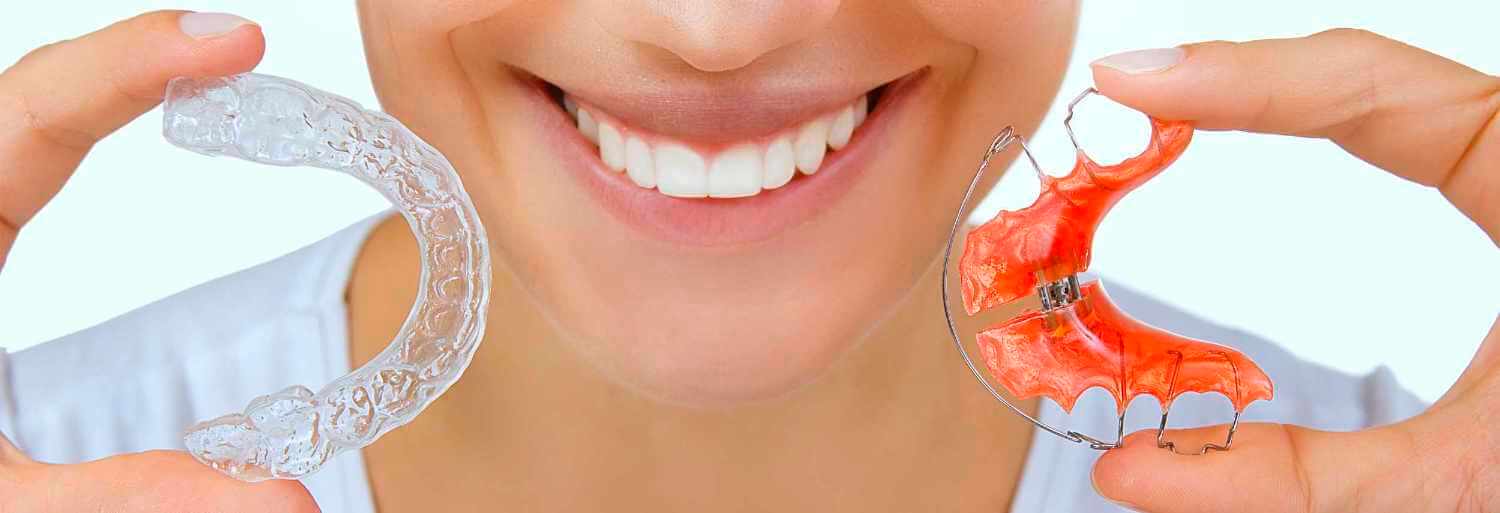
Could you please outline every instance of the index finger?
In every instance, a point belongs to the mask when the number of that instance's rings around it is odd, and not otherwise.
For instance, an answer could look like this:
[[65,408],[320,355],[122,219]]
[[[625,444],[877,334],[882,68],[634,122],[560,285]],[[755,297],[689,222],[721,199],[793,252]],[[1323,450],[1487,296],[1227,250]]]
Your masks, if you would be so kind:
[[233,74],[251,69],[263,54],[264,42],[258,27],[240,18],[224,14],[159,11],[131,18],[82,37],[45,46],[30,53],[0,75],[0,263],[19,229],[56,193],[95,142],[160,103],[167,81],[176,76],[207,76]]
[[1500,79],[1414,47],[1361,30],[1339,29],[1300,38],[1251,41],[1246,43],[1208,42],[1175,48],[1118,54],[1093,62],[1094,81],[1099,90],[1117,101],[1157,117],[1195,121],[1200,127],[1328,138],[1360,158],[1404,178],[1435,187],[1498,242],[1500,237],[1500,164],[1500,128],[1495,128],[1500,102]]

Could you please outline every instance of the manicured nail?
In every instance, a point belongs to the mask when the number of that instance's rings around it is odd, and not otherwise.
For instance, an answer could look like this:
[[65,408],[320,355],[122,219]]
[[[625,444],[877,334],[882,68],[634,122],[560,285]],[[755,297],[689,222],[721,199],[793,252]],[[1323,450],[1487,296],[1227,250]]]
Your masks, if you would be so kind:
[[180,31],[196,39],[207,39],[222,36],[229,33],[242,26],[254,23],[239,16],[225,13],[203,12],[192,12],[182,15],[179,19]]
[[1128,74],[1143,74],[1160,72],[1169,69],[1182,61],[1185,56],[1185,52],[1182,48],[1167,48],[1140,50],[1118,53],[1093,61],[1090,65],[1107,67]]

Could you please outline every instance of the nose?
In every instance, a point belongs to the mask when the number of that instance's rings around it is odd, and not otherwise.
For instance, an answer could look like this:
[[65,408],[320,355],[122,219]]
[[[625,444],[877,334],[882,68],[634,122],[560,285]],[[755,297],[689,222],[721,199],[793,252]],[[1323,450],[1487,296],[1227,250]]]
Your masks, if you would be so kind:
[[710,72],[724,71],[744,67],[767,53],[807,37],[827,24],[838,8],[839,0],[767,1],[729,0],[701,1],[675,0],[596,0],[593,11],[604,28],[619,37],[665,49],[695,68]]

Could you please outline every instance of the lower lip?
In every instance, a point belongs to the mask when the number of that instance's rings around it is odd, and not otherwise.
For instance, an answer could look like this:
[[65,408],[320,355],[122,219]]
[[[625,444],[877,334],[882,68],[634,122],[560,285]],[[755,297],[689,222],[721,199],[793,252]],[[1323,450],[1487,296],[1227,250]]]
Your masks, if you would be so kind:
[[726,246],[748,244],[770,239],[792,227],[805,223],[832,206],[856,184],[879,150],[890,145],[884,142],[903,109],[916,94],[926,74],[924,70],[906,76],[888,85],[870,115],[843,149],[829,153],[815,175],[798,175],[785,186],[744,198],[675,198],[635,185],[625,173],[612,171],[599,160],[597,148],[579,133],[573,120],[557,106],[539,81],[531,88],[537,123],[558,154],[562,163],[603,207],[623,223],[653,238],[688,246]]

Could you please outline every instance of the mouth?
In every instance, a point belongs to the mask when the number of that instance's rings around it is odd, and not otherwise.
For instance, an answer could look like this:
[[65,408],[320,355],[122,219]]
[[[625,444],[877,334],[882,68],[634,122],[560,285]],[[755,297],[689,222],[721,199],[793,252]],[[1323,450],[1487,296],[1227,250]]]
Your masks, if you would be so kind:
[[851,191],[887,141],[900,109],[919,89],[926,67],[866,89],[780,91],[761,95],[741,89],[723,94],[666,93],[651,96],[572,91],[532,75],[521,77],[531,84],[536,111],[562,161],[594,196],[619,219],[659,239],[695,246],[717,246],[758,242],[810,221]]

